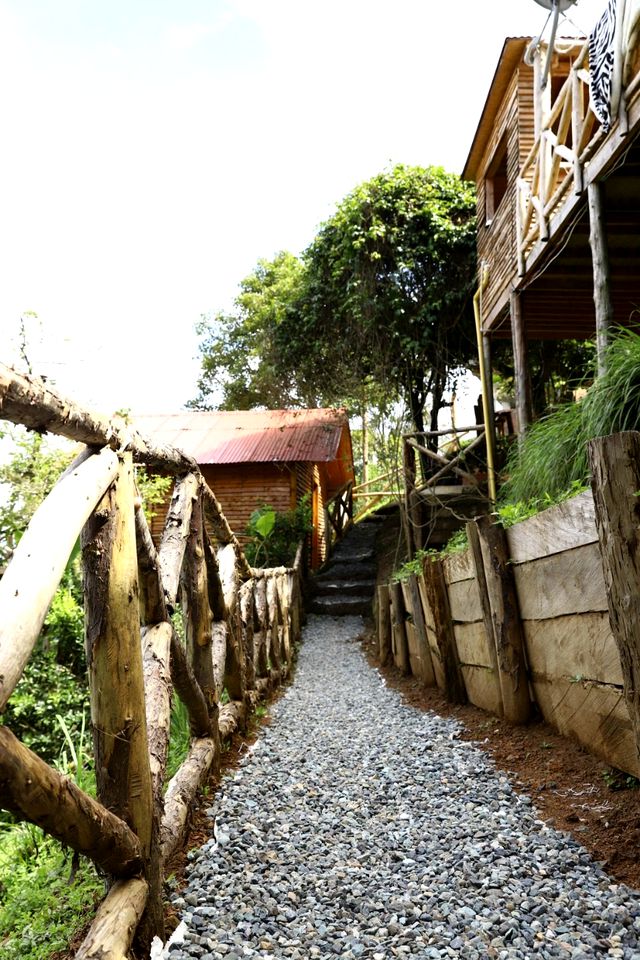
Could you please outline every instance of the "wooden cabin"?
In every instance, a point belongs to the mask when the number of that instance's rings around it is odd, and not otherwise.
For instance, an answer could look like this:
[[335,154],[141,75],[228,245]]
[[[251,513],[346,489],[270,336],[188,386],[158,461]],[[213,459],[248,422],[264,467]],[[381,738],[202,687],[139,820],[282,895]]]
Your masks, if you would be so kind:
[[610,128],[596,116],[590,97],[591,77],[587,39],[559,40],[550,59],[548,82],[543,81],[547,60],[547,47],[534,47],[530,38],[509,38],[505,42],[462,176],[477,184],[479,287],[480,317],[486,357],[490,358],[492,342],[501,338],[512,338],[516,373],[516,405],[521,430],[532,420],[526,349],[531,340],[592,339],[597,334],[600,359],[606,344],[607,330],[612,323],[624,325],[637,319],[640,297],[640,74],[636,24],[632,24],[622,38],[619,66],[622,92],[619,103],[611,104]]
[[[333,531],[337,533],[351,515],[351,492],[354,480],[353,455],[348,418],[344,410],[328,409],[297,410],[186,412],[164,415],[135,416],[135,428],[156,442],[175,446],[196,460],[209,486],[213,490],[232,529],[241,542],[246,542],[245,529],[254,510],[266,503],[281,513],[295,508],[307,493],[311,498],[313,529],[310,558],[312,568],[317,568],[326,559]],[[156,512],[151,529],[155,539],[160,537],[169,501]]]

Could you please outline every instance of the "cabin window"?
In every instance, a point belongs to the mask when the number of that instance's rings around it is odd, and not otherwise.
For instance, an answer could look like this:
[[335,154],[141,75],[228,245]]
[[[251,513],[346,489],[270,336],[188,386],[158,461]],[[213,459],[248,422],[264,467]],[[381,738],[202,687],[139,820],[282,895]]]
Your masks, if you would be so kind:
[[485,179],[485,212],[486,226],[490,225],[501,202],[507,191],[508,179],[508,146],[506,135],[499,144],[489,165]]

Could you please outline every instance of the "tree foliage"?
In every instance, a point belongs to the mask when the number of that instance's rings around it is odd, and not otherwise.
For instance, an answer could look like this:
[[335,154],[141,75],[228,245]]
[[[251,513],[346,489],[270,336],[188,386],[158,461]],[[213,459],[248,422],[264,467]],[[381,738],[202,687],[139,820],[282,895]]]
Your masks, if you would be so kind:
[[188,405],[196,409],[249,409],[261,406],[274,409],[300,404],[291,373],[284,369],[275,350],[275,334],[285,315],[297,297],[304,271],[301,261],[291,253],[279,252],[272,261],[261,259],[254,270],[242,280],[232,313],[219,313],[212,319],[203,317],[197,327],[200,343],[202,370],[198,383],[198,396]]
[[314,383],[330,380],[347,394],[367,375],[388,391],[397,391],[407,400],[416,429],[422,429],[423,411],[428,395],[433,397],[432,420],[436,420],[450,372],[465,363],[475,350],[471,297],[475,273],[475,205],[473,187],[441,169],[399,166],[362,184],[341,202],[332,218],[325,223],[304,255],[305,275],[295,307],[286,312],[277,330],[278,351],[284,368],[295,368],[303,382]]

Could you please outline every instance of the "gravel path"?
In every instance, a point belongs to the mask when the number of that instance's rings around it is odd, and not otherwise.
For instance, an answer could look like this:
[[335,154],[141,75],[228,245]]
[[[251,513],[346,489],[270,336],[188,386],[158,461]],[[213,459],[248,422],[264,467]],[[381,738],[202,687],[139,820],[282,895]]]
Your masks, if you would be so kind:
[[188,928],[184,943],[171,945],[171,960],[259,957],[266,958],[490,958],[640,958],[640,893],[611,882],[575,841],[539,822],[528,798],[518,795],[477,746],[458,739],[458,722],[421,712],[405,704],[367,664],[355,639],[361,628],[360,618],[312,617],[307,626],[293,685],[272,709],[273,720],[234,775],[227,778],[209,813],[216,818],[216,838],[192,853],[188,885],[174,901]]

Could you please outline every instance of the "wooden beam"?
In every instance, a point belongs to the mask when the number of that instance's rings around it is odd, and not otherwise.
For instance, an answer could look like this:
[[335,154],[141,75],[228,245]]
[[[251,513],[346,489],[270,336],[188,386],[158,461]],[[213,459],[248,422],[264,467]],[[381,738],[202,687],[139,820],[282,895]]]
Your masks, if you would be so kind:
[[532,418],[530,378],[527,357],[527,346],[521,307],[521,294],[517,291],[512,291],[510,298],[510,307],[513,351],[514,355],[514,370],[516,394],[516,406],[518,418],[518,432],[522,435],[531,422]]
[[603,186],[601,182],[592,181],[588,186],[588,202],[590,229],[589,239],[592,257],[593,275],[593,298],[595,307],[598,374],[602,375],[606,368],[606,351],[608,340],[608,332],[613,320],[613,307],[611,295],[611,282],[606,230],[604,219]]
[[387,585],[382,584],[377,587],[377,624],[378,656],[381,667],[387,665],[391,657],[391,623],[389,589]]
[[83,792],[74,782],[51,767],[20,742],[7,727],[0,726],[0,806],[41,827],[44,831],[72,849],[88,857],[102,869],[111,875],[123,877],[139,872],[142,865],[140,845],[137,837],[125,822],[98,802]]
[[488,593],[498,666],[501,693],[505,719],[512,724],[524,724],[529,720],[531,712],[528,679],[526,665],[524,639],[515,584],[505,530],[488,517],[481,517],[476,521],[481,547],[481,553]]
[[75,955],[75,960],[124,960],[128,956],[134,935],[147,902],[149,891],[147,882],[139,877],[128,880],[116,882],[111,888],[99,908],[88,934]]
[[0,581],[0,712],[4,709],[22,673],[40,633],[46,615],[78,537],[89,516],[117,475],[119,459],[111,450],[83,459],[75,469],[66,472],[34,514],[14,553],[13,557]]
[[427,631],[416,574],[411,574],[406,581],[406,590],[410,603],[411,614],[416,637],[418,643],[422,665],[422,679],[426,686],[436,686],[436,681],[428,639]]
[[459,661],[442,560],[428,557],[424,561],[423,569],[426,592],[433,619],[437,644],[444,681],[444,694],[449,702],[463,704],[467,702],[467,696]]
[[634,733],[637,753],[640,758],[640,501],[638,494],[640,487],[640,434],[636,432],[623,432],[591,441],[588,446],[596,519],[609,612],[611,630],[618,648],[624,681],[623,689]]
[[389,593],[391,605],[391,621],[393,653],[395,666],[406,676],[410,673],[410,664],[405,622],[405,608],[401,585],[397,582],[390,582],[389,587]]
[[182,843],[188,828],[188,818],[192,803],[200,786],[206,781],[217,754],[217,746],[212,738],[204,738],[192,741],[188,756],[170,782],[165,797],[165,812],[161,829],[161,838],[162,860],[165,864],[174,852]]
[[466,523],[466,528],[469,546],[474,563],[476,579],[482,612],[488,650],[499,696],[499,705],[498,716],[504,716],[504,709],[500,684],[497,652],[489,596],[477,524],[473,521]]
[[196,474],[191,473],[176,483],[166,520],[159,551],[159,561],[162,581],[168,603],[173,608],[176,604],[184,556],[189,536],[192,511],[198,496],[199,481]]

